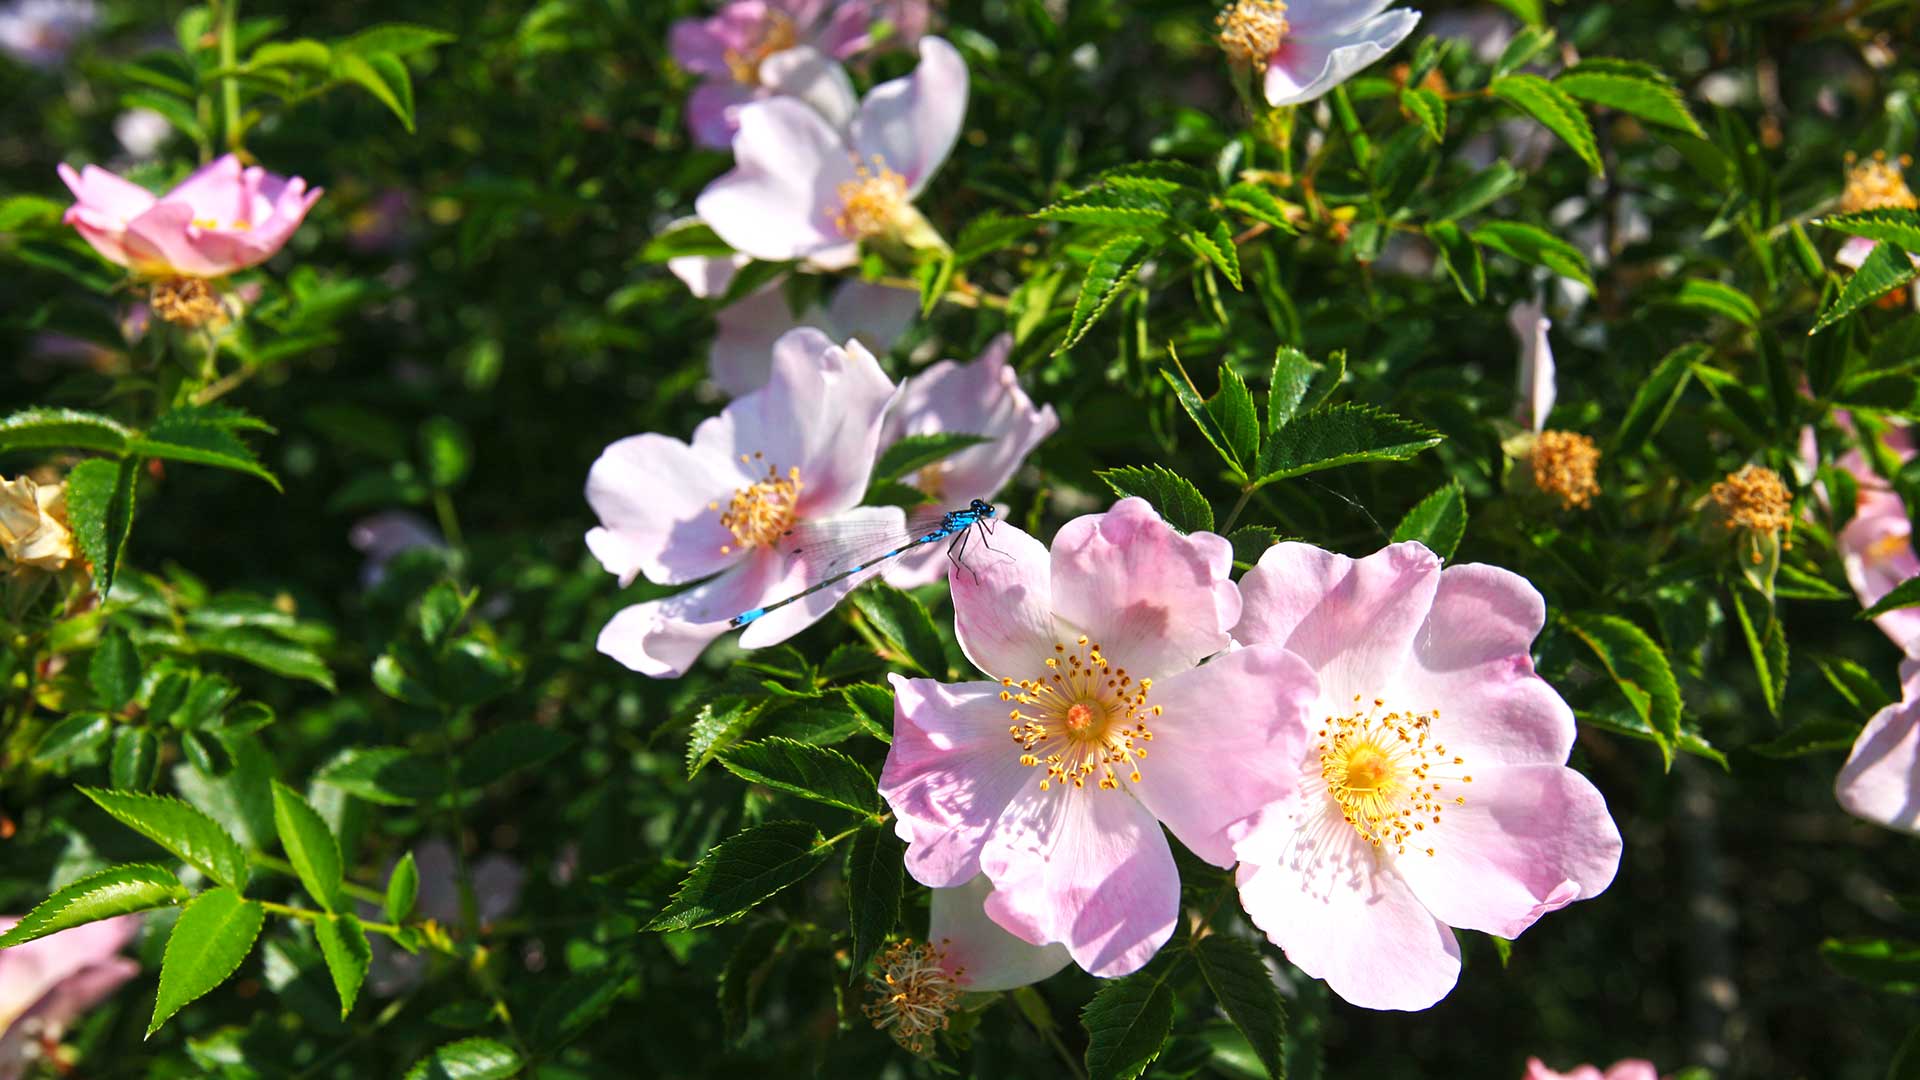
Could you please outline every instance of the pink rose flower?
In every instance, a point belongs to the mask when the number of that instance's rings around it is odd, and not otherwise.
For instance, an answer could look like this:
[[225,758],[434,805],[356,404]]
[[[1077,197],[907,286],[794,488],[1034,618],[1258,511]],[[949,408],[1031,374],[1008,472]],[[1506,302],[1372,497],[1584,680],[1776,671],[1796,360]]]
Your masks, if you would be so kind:
[[986,915],[986,905],[993,891],[990,880],[979,874],[967,882],[952,888],[933,889],[931,896],[928,940],[943,953],[943,961],[966,990],[977,992],[1009,990],[1043,980],[1067,966],[1072,959],[1064,944],[1033,945],[1013,935]]
[[[1059,426],[1051,405],[1035,408],[1008,362],[1013,343],[1010,334],[998,335],[978,358],[966,365],[946,359],[905,380],[898,403],[888,415],[881,443],[883,449],[908,436],[947,433],[979,435],[988,439],[917,471],[905,482],[927,493],[936,504],[949,508],[965,506],[975,499],[990,500],[1003,488],[1033,449]],[[884,574],[888,583],[903,589],[926,584],[946,575],[945,553],[935,544],[926,551],[894,560]]]
[[[1903,500],[1889,492],[1863,492],[1856,513],[1835,539],[1845,573],[1862,607],[1870,607],[1891,592],[1894,587],[1920,573],[1920,562],[1911,543],[1911,524]],[[1901,608],[1877,616],[1874,622],[1891,641],[1910,657],[1920,656],[1920,608]]]
[[1350,1002],[1366,1008],[1416,1010],[1434,1004],[1454,986],[1461,962],[1451,926],[1514,938],[1545,913],[1606,889],[1617,868],[1622,843],[1600,792],[1566,764],[1576,730],[1571,709],[1533,670],[1528,648],[1544,624],[1544,600],[1522,577],[1496,567],[1466,564],[1447,568],[1423,545],[1409,541],[1357,560],[1295,542],[1273,546],[1241,581],[1246,611],[1233,633],[1244,644],[1285,647],[1303,658],[1319,675],[1314,732],[1299,755],[1295,790],[1238,843],[1240,896],[1248,913],[1294,964]]
[[1275,106],[1297,105],[1317,99],[1385,56],[1412,32],[1421,15],[1416,10],[1381,11],[1391,0],[1238,0],[1218,17],[1222,45],[1235,60],[1264,70],[1264,90],[1268,103]]
[[[804,327],[782,336],[773,348],[772,376],[765,388],[743,395],[697,427],[691,444],[652,432],[617,441],[592,465],[586,495],[602,523],[585,537],[594,556],[625,585],[641,574],[659,584],[702,583],[670,597],[631,606],[616,614],[599,635],[598,649],[634,670],[656,677],[678,677],[738,613],[800,592],[820,571],[781,542],[792,531],[825,520],[867,521],[897,528],[904,517],[898,508],[860,508],[881,435],[881,422],[897,391],[870,352],[857,342],[837,346],[818,330]],[[817,621],[853,587],[844,583],[768,614],[742,631],[742,647],[757,648],[778,643]]]
[[941,890],[970,884],[983,873],[993,886],[983,908],[992,921],[1029,945],[1063,944],[1077,965],[1100,977],[1122,976],[1141,967],[1170,936],[1179,910],[1179,880],[1162,824],[1199,857],[1225,868],[1249,817],[1290,793],[1298,778],[1269,764],[1300,755],[1315,683],[1302,660],[1273,645],[1224,652],[1241,607],[1226,540],[1211,534],[1178,535],[1141,499],[1127,498],[1105,513],[1074,519],[1060,530],[1052,549],[1005,523],[952,584],[958,639],[970,660],[997,681],[955,684],[896,676],[895,737],[880,779],[880,791],[896,814],[896,832],[909,843],[905,866],[916,880]]
[[[121,916],[68,929],[0,952],[0,1080],[21,1080],[29,1066],[58,1044],[67,1027],[141,970],[135,961],[115,955],[137,933],[140,923],[138,916]],[[0,917],[0,933],[18,923],[18,918]]]
[[1862,730],[1836,780],[1836,797],[1846,811],[1865,820],[1904,832],[1920,834],[1920,801],[1915,800],[1915,783],[1920,771],[1920,660],[1908,659],[1899,665],[1903,699],[1878,711]]
[[963,124],[968,96],[968,70],[956,49],[938,37],[920,41],[920,64],[911,75],[876,86],[862,102],[843,130],[797,99],[778,97],[745,105],[738,110],[739,129],[733,139],[736,168],[709,184],[696,201],[696,212],[728,245],[754,258],[776,261],[803,259],[819,269],[840,269],[855,263],[861,240],[899,236],[927,227],[910,204],[949,154]]
[[101,256],[146,277],[218,278],[263,262],[283,246],[323,191],[307,191],[304,179],[279,177],[258,167],[243,167],[231,153],[205,165],[161,198],[92,164],[77,173],[63,163],[58,172],[77,200],[64,217]]
[[0,49],[22,63],[44,69],[58,67],[78,40],[93,30],[101,18],[93,0],[14,0],[0,10]]
[[1537,434],[1542,431],[1557,395],[1556,369],[1548,333],[1552,323],[1545,315],[1543,305],[1538,299],[1514,304],[1509,311],[1509,324],[1519,341],[1519,373],[1517,383],[1516,417]]
[[1617,1062],[1603,1073],[1593,1065],[1583,1064],[1564,1074],[1548,1068],[1537,1058],[1529,1058],[1523,1080],[1659,1080],[1658,1072],[1651,1062],[1640,1059],[1628,1059]]

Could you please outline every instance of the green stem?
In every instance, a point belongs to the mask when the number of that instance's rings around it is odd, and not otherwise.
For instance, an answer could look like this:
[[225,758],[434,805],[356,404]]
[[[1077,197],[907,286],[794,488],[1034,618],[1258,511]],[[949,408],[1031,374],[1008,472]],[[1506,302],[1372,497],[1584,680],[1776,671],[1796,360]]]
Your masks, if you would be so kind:
[[[257,866],[291,877],[298,878],[298,873],[291,863],[274,856],[256,852],[250,854],[250,861]],[[385,900],[384,894],[369,887],[350,882],[344,882],[342,887],[344,892],[355,898],[376,904],[383,904]]]
[[[283,916],[316,923],[331,916],[325,912],[291,906],[263,900],[255,900],[257,904],[265,911]],[[393,924],[365,921],[361,921],[360,925],[366,930],[382,933],[390,937],[395,937],[402,933],[402,928]]]
[[[240,152],[243,130],[240,123],[241,112],[238,81],[230,73],[221,77],[223,126],[229,151]],[[220,67],[229,72],[237,66],[237,16],[238,0],[219,0],[217,7],[219,22],[218,32]]]
[[1250,485],[1242,488],[1239,498],[1218,531],[1220,535],[1225,535],[1231,532],[1233,526],[1256,490],[1254,486]]
[[436,516],[443,535],[450,546],[456,549],[463,548],[462,533],[453,502],[449,493],[444,490],[436,490],[433,497]]
[[1372,148],[1370,140],[1364,132],[1354,111],[1345,86],[1335,87],[1332,96],[1333,109],[1338,122],[1348,140],[1357,163],[1363,172],[1369,172],[1372,160]]

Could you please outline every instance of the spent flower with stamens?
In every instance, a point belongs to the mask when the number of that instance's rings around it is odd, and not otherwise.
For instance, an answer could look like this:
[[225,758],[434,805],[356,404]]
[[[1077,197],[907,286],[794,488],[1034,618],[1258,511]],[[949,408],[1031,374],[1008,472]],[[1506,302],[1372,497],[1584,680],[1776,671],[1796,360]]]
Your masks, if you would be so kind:
[[1840,212],[1850,213],[1874,209],[1920,209],[1920,202],[1905,180],[1904,170],[1911,165],[1911,158],[1905,154],[1890,162],[1884,151],[1876,151],[1868,160],[1858,163],[1849,155],[1849,168],[1840,201]]
[[876,960],[877,970],[870,981],[870,1000],[862,1008],[875,1027],[886,1031],[900,1046],[917,1055],[930,1055],[937,1032],[947,1029],[950,1015],[961,994],[960,970],[948,970],[946,943],[918,942],[907,939],[889,945]]
[[1288,28],[1286,17],[1287,5],[1279,0],[1236,0],[1216,15],[1216,39],[1229,58],[1237,63],[1263,68],[1279,48]]
[[1235,844],[1241,900],[1251,918],[1298,966],[1356,1006],[1387,1009],[1426,1009],[1449,991],[1459,975],[1459,948],[1449,926],[1512,938],[1547,912],[1604,890],[1614,875],[1622,844],[1598,790],[1566,764],[1574,733],[1573,712],[1533,670],[1528,649],[1545,622],[1544,603],[1524,578],[1488,565],[1447,567],[1426,547],[1409,541],[1355,561],[1299,542],[1271,546],[1240,583],[1246,606],[1233,638],[1254,647],[1282,645],[1315,669],[1319,687],[1311,736],[1300,756],[1271,763],[1300,777],[1291,796],[1266,810]]
[[1216,39],[1234,65],[1263,73],[1264,93],[1269,106],[1289,106],[1314,101],[1385,56],[1412,32],[1419,20],[1420,12],[1402,9],[1381,11],[1385,3],[1355,3],[1349,0],[1235,0],[1216,16]]
[[1074,519],[1059,531],[1051,551],[1009,523],[998,527],[988,551],[952,577],[957,637],[972,662],[997,680],[953,685],[896,676],[895,738],[879,783],[908,847],[907,868],[917,880],[942,890],[985,877],[993,885],[983,910],[997,925],[1030,945],[1064,944],[1076,964],[1098,976],[1119,976],[1140,968],[1172,932],[1179,905],[1179,879],[1162,825],[1199,857],[1222,868],[1233,863],[1232,844],[1259,811],[1292,791],[1298,775],[1271,764],[1303,753],[1314,682],[1297,656],[1268,645],[1225,652],[1240,605],[1227,541],[1210,533],[1178,534],[1138,498],[1127,498],[1107,513]]
[[1563,509],[1586,509],[1601,490],[1597,475],[1601,452],[1592,437],[1580,433],[1561,431],[1541,431],[1534,440],[1526,463],[1535,489],[1557,499]]
[[1777,472],[1764,466],[1749,464],[1712,486],[1710,494],[1719,522],[1729,530],[1768,535],[1790,531],[1793,524],[1791,493]]

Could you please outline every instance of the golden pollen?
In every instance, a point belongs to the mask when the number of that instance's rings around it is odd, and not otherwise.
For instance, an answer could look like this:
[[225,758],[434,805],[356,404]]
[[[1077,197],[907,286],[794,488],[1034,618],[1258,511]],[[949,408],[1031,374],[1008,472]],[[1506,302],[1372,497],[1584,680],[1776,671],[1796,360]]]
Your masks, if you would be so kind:
[[914,1054],[925,1055],[931,1052],[935,1033],[948,1027],[948,1017],[960,995],[964,969],[948,970],[945,965],[946,948],[907,940],[890,945],[878,958],[878,972],[870,978],[870,1001],[862,1009],[878,1029],[886,1030],[895,1041]]
[[1531,465],[1534,482],[1538,489],[1559,499],[1563,509],[1586,508],[1601,490],[1596,474],[1601,452],[1591,437],[1578,433],[1548,430],[1542,432],[1536,437],[1531,454]]
[[758,42],[744,51],[729,49],[725,51],[723,58],[733,78],[739,83],[750,86],[759,86],[759,68],[762,61],[773,54],[793,48],[798,42],[798,31],[793,19],[782,13],[769,13],[762,36]]
[[1263,69],[1278,50],[1288,30],[1285,14],[1288,6],[1279,0],[1236,0],[1232,5],[1222,10],[1216,17],[1216,38],[1232,61]]
[[1153,737],[1146,723],[1161,713],[1161,707],[1148,703],[1152,679],[1138,679],[1105,657],[1099,645],[1082,634],[1072,647],[1059,642],[1044,662],[1045,672],[1037,678],[1019,681],[1003,679],[1002,699],[1011,703],[1009,734],[1020,750],[1019,762],[1026,767],[1045,767],[1039,788],[1049,791],[1056,783],[1081,789],[1091,778],[1099,789],[1118,789],[1122,777],[1132,784],[1142,781],[1139,766]]
[[226,321],[227,314],[218,297],[206,280],[198,278],[178,277],[159,280],[150,285],[148,301],[153,314],[167,322],[191,328],[195,328]]
[[1905,209],[1920,209],[1920,202],[1904,180],[1904,169],[1912,160],[1904,155],[1891,164],[1884,151],[1877,151],[1869,161],[1850,165],[1839,208],[1845,213],[1884,208]]
[[1792,529],[1791,493],[1778,474],[1769,468],[1749,464],[1713,486],[1710,494],[1722,523],[1730,530],[1746,530],[1761,534],[1769,534]]
[[[1327,717],[1320,728],[1316,766],[1332,802],[1346,823],[1373,847],[1404,855],[1411,837],[1441,823],[1445,807],[1465,804],[1465,796],[1451,794],[1451,783],[1469,784],[1472,777],[1456,774],[1465,759],[1447,754],[1444,746],[1434,740],[1431,729],[1438,712],[1382,711],[1382,703],[1376,700],[1369,711],[1342,717]],[[1435,849],[1423,843],[1417,846],[1431,856]]]
[[857,240],[884,234],[890,229],[896,217],[909,203],[905,178],[888,168],[876,154],[870,164],[856,165],[856,179],[841,183],[836,190],[841,204],[835,216],[835,225],[844,236]]
[[[735,491],[725,510],[716,502],[709,504],[709,509],[720,511],[720,524],[731,532],[736,543],[722,546],[722,554],[731,554],[734,549],[770,545],[793,527],[796,519],[798,498],[804,485],[797,467],[791,467],[783,474],[776,465],[768,464],[765,478]],[[741,455],[742,464],[752,464],[763,460],[763,454]]]

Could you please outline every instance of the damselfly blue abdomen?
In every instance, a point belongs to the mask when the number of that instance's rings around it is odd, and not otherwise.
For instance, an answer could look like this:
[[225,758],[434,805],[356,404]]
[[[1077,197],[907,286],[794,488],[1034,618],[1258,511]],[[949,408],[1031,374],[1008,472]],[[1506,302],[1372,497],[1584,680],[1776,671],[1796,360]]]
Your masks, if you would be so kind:
[[[799,592],[769,604],[743,612],[728,621],[731,628],[743,627],[769,613],[861,574],[876,570],[891,560],[918,550],[937,542],[950,539],[947,556],[956,566],[960,566],[969,540],[977,529],[984,547],[997,517],[995,506],[976,498],[964,509],[948,511],[936,520],[909,531],[904,539],[896,536],[881,545],[868,539],[866,548],[849,549],[846,540],[813,538],[797,542],[791,553],[797,555],[812,553],[823,555],[821,560],[830,571],[828,575]],[[828,550],[834,544],[844,549],[836,555]]]

